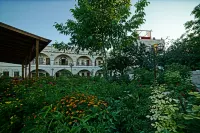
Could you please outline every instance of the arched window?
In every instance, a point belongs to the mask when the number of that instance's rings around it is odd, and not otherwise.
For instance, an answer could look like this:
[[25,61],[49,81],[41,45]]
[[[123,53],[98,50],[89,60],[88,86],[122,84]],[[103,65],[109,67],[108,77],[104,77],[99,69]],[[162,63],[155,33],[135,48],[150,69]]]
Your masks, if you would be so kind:
[[69,65],[68,62],[68,61],[67,57],[61,57],[59,60],[59,64],[62,65]]

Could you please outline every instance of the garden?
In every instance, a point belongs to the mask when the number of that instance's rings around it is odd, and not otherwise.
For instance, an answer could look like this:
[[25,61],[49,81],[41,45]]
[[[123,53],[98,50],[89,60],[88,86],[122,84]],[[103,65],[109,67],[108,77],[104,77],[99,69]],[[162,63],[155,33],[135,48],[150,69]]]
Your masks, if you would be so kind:
[[135,73],[136,77],[132,80],[126,78],[120,77],[113,79],[106,79],[98,77],[90,77],[90,78],[75,76],[54,78],[50,77],[43,77],[38,79],[22,80],[6,77],[1,77],[0,88],[1,88],[0,97],[0,131],[3,133],[48,133],[54,132],[59,133],[64,133],[68,132],[75,133],[85,133],[89,132],[96,133],[127,133],[132,132],[137,133],[170,132],[197,133],[200,128],[200,104],[199,106],[200,95],[189,79],[190,74],[184,66],[176,66],[179,64],[172,64],[164,73],[159,71],[159,76],[163,76],[164,80],[151,84],[154,80],[152,71],[140,69]]
[[[75,8],[70,10],[75,20],[68,20],[64,24],[55,23],[55,27],[60,33],[71,37],[69,43],[57,42],[52,45],[59,50],[67,50],[74,49],[77,53],[81,50],[87,49],[91,55],[98,54],[103,57],[104,61],[102,68],[104,77],[81,77],[77,75],[70,75],[62,77],[44,77],[21,80],[20,78],[15,78],[0,76],[0,132],[3,133],[199,133],[200,127],[200,94],[191,80],[191,71],[200,70],[200,46],[199,34],[200,32],[200,5],[196,6],[192,12],[194,16],[194,20],[189,21],[185,24],[186,32],[182,37],[173,42],[168,49],[164,48],[158,51],[154,46],[148,50],[143,43],[137,43],[138,35],[135,31],[145,22],[144,18],[145,14],[144,10],[150,3],[145,0],[140,0],[134,5],[135,9],[134,14],[130,12],[131,4],[131,0],[78,0]],[[130,73],[134,77],[129,77]]]

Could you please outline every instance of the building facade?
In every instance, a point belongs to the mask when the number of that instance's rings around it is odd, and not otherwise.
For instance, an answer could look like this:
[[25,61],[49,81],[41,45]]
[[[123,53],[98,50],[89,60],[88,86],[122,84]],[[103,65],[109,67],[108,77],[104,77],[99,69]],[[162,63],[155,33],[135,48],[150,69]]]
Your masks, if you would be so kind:
[[[70,72],[74,75],[79,74],[77,75],[84,76],[103,76],[100,66],[103,62],[103,58],[100,56],[96,55],[92,56],[88,55],[88,51],[80,51],[79,54],[75,53],[75,52],[70,50],[66,51],[60,51],[51,46],[47,46],[39,55],[39,60],[38,58],[39,64],[39,76],[54,76],[58,77],[64,74],[65,74],[66,71]],[[0,62],[0,73],[7,76],[14,77],[22,76],[22,70],[21,65]],[[31,76],[34,76],[36,67],[35,64],[35,58],[31,63]],[[29,75],[28,70],[26,74],[27,75]],[[28,67],[24,69],[29,69]]]
[[[66,51],[60,51],[52,46],[47,46],[39,55],[39,60],[38,58],[39,64],[39,76],[53,76],[58,77],[65,74],[66,72],[70,72],[74,75],[87,76],[103,76],[103,74],[100,66],[103,62],[103,58],[100,56],[96,55],[92,56],[88,55],[88,51],[80,51],[79,54],[75,53],[75,52],[70,50]],[[22,76],[22,69],[21,65],[0,62],[0,73],[1,73],[6,76],[15,77]],[[137,41],[144,43],[146,46],[146,50],[149,50],[154,44],[158,44],[158,49],[163,47],[164,45],[164,40],[160,39],[156,39],[146,38],[144,39],[140,39]],[[36,70],[35,62],[35,58],[31,63],[31,76],[33,77],[35,74],[35,68]],[[27,73],[25,73],[25,75],[29,75],[28,71],[28,67],[24,68],[27,69]]]

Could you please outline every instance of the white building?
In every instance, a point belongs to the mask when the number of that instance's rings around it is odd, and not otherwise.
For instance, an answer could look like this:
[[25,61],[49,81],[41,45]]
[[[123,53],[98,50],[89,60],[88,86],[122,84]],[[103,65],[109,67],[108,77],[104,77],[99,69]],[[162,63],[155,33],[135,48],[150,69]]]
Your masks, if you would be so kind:
[[[81,76],[101,76],[103,75],[100,67],[99,67],[103,62],[103,58],[100,56],[89,56],[87,51],[81,51],[77,54],[70,50],[68,51],[60,51],[56,49],[51,46],[47,46],[39,55],[39,76],[43,76],[47,75],[52,76],[60,76],[64,70],[68,70],[68,71],[72,72],[73,75],[77,74]],[[21,65],[0,62],[0,73],[12,77],[22,76],[22,72]],[[34,59],[31,63],[31,75],[34,76],[36,67],[35,65],[35,61]],[[28,76],[28,71],[27,74]]]
[[[74,51],[68,50],[70,51],[60,51],[56,49],[52,46],[47,46],[39,55],[39,76],[44,76],[48,75],[51,76],[55,76],[57,77],[63,74],[63,72],[67,72],[65,70],[71,71],[70,72],[74,75],[79,74],[77,75],[84,76],[103,76],[100,66],[103,62],[103,58],[100,56],[90,56],[87,51],[80,51],[77,55]],[[12,77],[22,76],[22,70],[21,65],[6,63],[0,62],[0,73]],[[149,50],[154,44],[158,44],[158,50],[164,46],[164,40],[160,39],[154,39],[156,38],[151,39],[151,36],[147,36],[150,34],[147,34],[148,35],[144,37],[139,39],[139,42],[143,42],[146,46],[146,50]],[[35,65],[35,61],[34,59],[31,63],[31,75],[34,76],[36,67]],[[29,75],[28,71],[27,71],[27,75]],[[146,32],[150,33],[150,31]],[[29,68],[26,69],[28,70]]]

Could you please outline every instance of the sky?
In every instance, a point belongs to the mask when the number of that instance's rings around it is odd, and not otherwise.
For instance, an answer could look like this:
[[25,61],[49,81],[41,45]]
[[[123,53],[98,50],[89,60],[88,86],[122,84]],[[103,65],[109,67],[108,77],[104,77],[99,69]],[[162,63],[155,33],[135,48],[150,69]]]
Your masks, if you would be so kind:
[[[70,37],[61,34],[56,30],[54,26],[53,26],[55,22],[61,23],[65,23],[69,19],[73,19],[70,9],[74,8],[75,0],[0,0],[0,21],[7,24],[26,31],[35,34],[52,40],[51,44],[56,41],[60,42],[62,41],[68,43]],[[188,21],[193,19],[193,16],[191,16],[191,12],[200,2],[199,0],[150,0],[150,5],[145,8],[146,17],[145,15],[146,22],[140,28],[140,30],[152,30],[152,37],[155,37],[157,39],[169,37],[171,39],[176,39],[182,35],[185,31],[184,27],[184,23]],[[134,6],[130,9],[134,14]],[[133,5],[137,0],[132,0]]]

